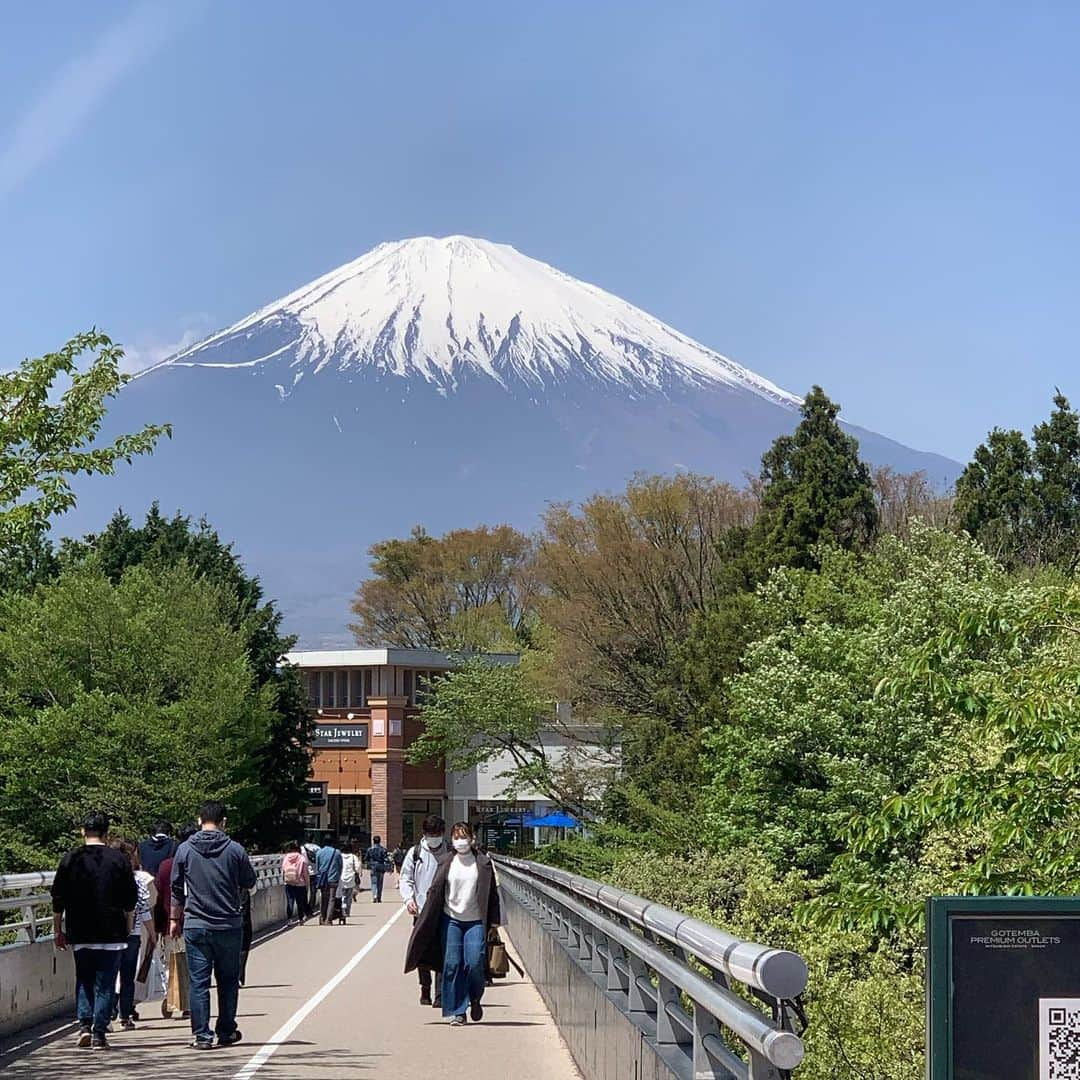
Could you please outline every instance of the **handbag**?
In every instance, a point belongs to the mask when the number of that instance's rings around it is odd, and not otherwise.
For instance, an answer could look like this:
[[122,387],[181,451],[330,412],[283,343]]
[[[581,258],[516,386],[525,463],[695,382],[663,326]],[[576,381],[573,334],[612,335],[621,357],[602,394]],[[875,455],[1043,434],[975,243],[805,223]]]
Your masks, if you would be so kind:
[[503,978],[508,975],[510,966],[508,953],[497,928],[492,926],[487,933],[487,966],[490,977],[495,978]]
[[189,998],[189,976],[186,952],[180,951],[172,951],[169,955],[169,969],[167,1003],[169,1010],[176,1014],[188,1011],[190,1007]]

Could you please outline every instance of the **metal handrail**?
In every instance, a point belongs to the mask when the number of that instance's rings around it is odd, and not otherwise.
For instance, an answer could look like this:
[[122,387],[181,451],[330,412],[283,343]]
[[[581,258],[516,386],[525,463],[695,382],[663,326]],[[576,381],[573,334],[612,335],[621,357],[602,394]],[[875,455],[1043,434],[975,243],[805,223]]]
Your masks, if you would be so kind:
[[[27,873],[0,875],[0,912],[20,912],[22,918],[0,921],[0,934],[15,934],[13,945],[30,944],[43,935],[41,929],[52,927],[52,899],[49,891],[55,876],[55,871],[39,871]],[[251,861],[256,873],[256,890],[262,890],[283,884],[281,854],[251,856]]]
[[[803,1040],[794,1032],[792,1000],[806,988],[806,963],[795,953],[746,942],[705,923],[610,886],[535,863],[495,855],[502,885],[563,943],[573,957],[605,985],[630,1018],[673,1055],[675,1062],[686,1075],[719,1080],[755,1080],[797,1067],[803,1059]],[[769,1015],[730,989],[729,982],[740,982],[771,1007]],[[747,1062],[731,1050],[721,1036],[721,1027],[736,1038],[747,1054]],[[690,963],[693,958],[713,974],[711,980]],[[682,996],[693,1004],[690,1013],[682,1007]]]
[[643,930],[647,930],[694,955],[711,967],[721,971],[729,978],[778,999],[795,999],[806,989],[808,970],[805,960],[797,953],[742,940],[712,925],[613,886],[601,883],[547,865],[499,857],[500,864],[517,867],[560,886],[591,903],[600,905]]

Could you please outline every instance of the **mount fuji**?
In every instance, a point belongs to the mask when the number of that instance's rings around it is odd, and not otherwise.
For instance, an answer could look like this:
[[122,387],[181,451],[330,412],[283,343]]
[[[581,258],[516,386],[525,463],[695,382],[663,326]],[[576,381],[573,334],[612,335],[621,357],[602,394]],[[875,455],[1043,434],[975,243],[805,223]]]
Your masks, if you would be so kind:
[[[107,419],[109,432],[169,420],[175,437],[112,478],[85,481],[77,509],[62,520],[64,533],[100,529],[118,504],[136,517],[156,498],[165,510],[206,517],[235,547],[287,613],[287,625],[308,646],[346,645],[349,598],[366,570],[369,544],[422,524],[433,532],[486,522],[533,528],[546,504],[621,488],[635,472],[699,471],[736,482],[757,469],[766,446],[798,423],[799,398],[613,295],[500,244],[456,236],[388,242],[137,375],[115,401]],[[959,471],[956,463],[851,426],[866,460],[905,471],[924,470],[932,483],[944,487]]]

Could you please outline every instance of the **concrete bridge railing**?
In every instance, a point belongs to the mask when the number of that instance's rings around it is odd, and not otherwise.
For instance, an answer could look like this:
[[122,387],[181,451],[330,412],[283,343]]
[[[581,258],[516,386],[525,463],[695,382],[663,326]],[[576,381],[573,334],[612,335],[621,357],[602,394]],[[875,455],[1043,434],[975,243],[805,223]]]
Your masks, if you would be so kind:
[[803,1059],[801,1033],[806,1024],[800,1000],[808,978],[806,962],[795,953],[740,940],[708,924],[619,889],[548,866],[496,856],[510,935],[587,1080],[629,1077],[652,1080],[786,1080]]
[[[50,893],[54,872],[44,871],[0,876],[0,1036],[5,1036],[61,1015],[74,1016],[74,969],[71,951],[59,954],[52,945],[52,907]],[[285,889],[281,871],[282,855],[252,856],[257,878],[256,891],[252,897],[252,921],[254,934],[281,923],[286,919]]]

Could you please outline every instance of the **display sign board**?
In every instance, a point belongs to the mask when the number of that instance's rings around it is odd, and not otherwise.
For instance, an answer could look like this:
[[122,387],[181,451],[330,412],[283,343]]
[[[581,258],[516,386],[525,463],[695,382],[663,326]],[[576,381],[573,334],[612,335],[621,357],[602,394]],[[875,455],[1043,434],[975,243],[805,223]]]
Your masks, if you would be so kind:
[[311,744],[315,748],[366,748],[368,744],[368,725],[356,723],[344,723],[340,724],[317,724]]
[[928,1010],[930,1080],[1061,1080],[1080,1076],[1080,898],[969,897],[930,899],[927,910],[930,954]]
[[307,794],[307,806],[312,807],[320,807],[326,805],[326,782],[318,781],[308,781],[306,786]]

